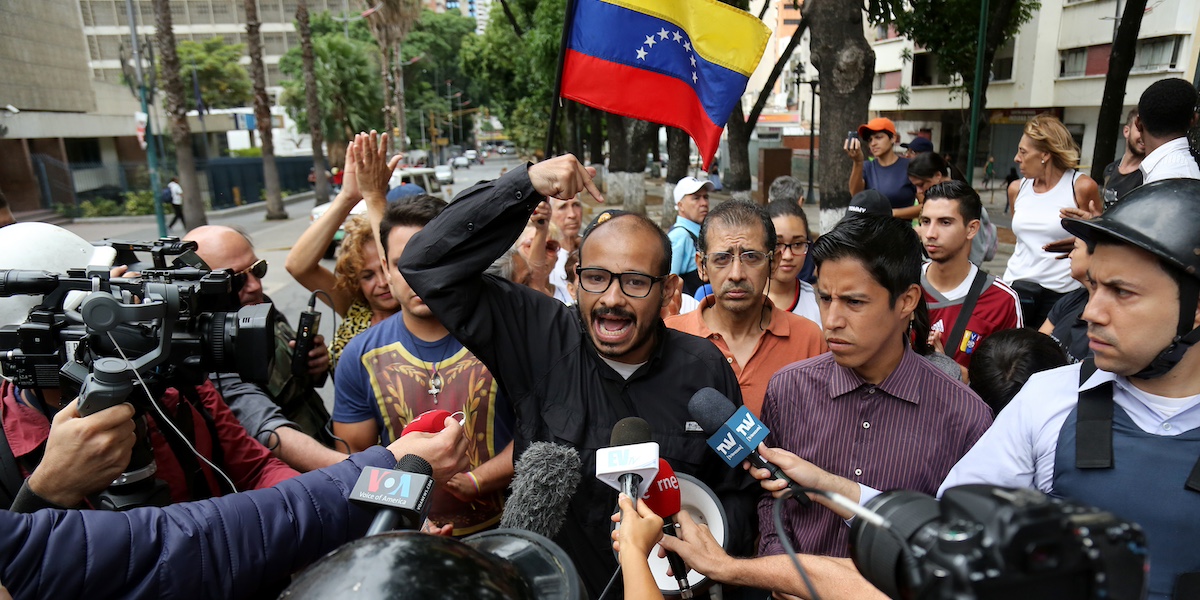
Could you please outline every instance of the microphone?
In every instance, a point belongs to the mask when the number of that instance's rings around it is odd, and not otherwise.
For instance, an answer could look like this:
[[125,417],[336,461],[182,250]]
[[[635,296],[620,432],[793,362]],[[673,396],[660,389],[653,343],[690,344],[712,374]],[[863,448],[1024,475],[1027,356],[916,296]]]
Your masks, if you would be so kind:
[[[658,474],[650,486],[648,492],[643,500],[652,511],[664,519],[665,525],[663,530],[666,535],[677,536],[677,528],[675,517],[681,507],[681,494],[679,481],[672,468],[664,459],[660,458]],[[694,596],[687,578],[687,568],[683,560],[676,552],[667,551],[666,557],[679,588],[682,598],[686,600]]]
[[35,295],[46,294],[54,291],[58,285],[59,275],[47,271],[31,270],[3,269],[0,273],[0,297],[8,297],[18,295]]
[[449,411],[438,409],[424,412],[404,427],[401,434],[401,437],[413,432],[438,433],[444,429],[445,425],[445,419],[453,415]]
[[618,422],[614,427],[610,439],[610,447],[598,449],[596,457],[596,477],[611,487],[629,496],[636,506],[637,499],[643,497],[658,472],[659,464],[659,448],[657,443],[652,441],[651,430],[647,422],[637,417],[628,417]]
[[748,460],[755,467],[768,469],[774,479],[784,479],[788,484],[788,495],[805,506],[811,503],[805,492],[814,490],[797,485],[781,469],[762,458],[757,450],[758,445],[764,441],[769,432],[768,428],[743,406],[735,408],[732,402],[720,392],[707,386],[696,392],[688,402],[688,411],[691,416],[709,436],[707,443],[730,467],[738,467],[743,460]]
[[581,460],[578,453],[574,448],[549,442],[532,442],[514,464],[514,476],[510,485],[511,494],[505,503],[499,527],[503,529],[519,529],[535,533],[548,538],[554,538],[562,526],[571,500],[581,479]]
[[370,536],[398,529],[416,530],[421,528],[428,514],[431,505],[430,498],[434,485],[432,467],[425,459],[414,454],[404,455],[398,462],[396,470],[368,467],[363,470],[349,496],[350,500],[359,504],[381,507],[365,535]]

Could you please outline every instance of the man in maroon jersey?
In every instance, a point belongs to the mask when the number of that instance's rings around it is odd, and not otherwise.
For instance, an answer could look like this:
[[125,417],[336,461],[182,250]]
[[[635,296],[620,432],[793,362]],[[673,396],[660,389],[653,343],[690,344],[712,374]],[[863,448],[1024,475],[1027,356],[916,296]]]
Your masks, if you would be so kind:
[[[924,298],[928,305],[931,325],[930,342],[936,349],[955,359],[964,369],[969,365],[974,350],[983,339],[995,332],[1023,326],[1019,297],[1007,284],[979,269],[969,261],[972,240],[980,229],[982,205],[979,196],[966,182],[952,180],[932,186],[927,191],[917,230],[931,262],[923,266],[921,280]],[[965,307],[969,311],[964,322],[959,321]]]

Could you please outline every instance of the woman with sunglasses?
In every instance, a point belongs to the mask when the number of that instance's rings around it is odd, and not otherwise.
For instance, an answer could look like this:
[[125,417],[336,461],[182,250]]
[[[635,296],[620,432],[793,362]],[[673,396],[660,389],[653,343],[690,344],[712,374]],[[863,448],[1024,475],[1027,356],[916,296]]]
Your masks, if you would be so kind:
[[[353,143],[347,148],[346,169],[342,187],[329,209],[304,232],[290,251],[285,264],[286,270],[309,291],[323,290],[329,294],[318,296],[342,318],[329,349],[333,369],[343,348],[356,335],[399,311],[399,303],[391,294],[370,226],[364,215],[346,222],[351,210],[362,198],[357,182]],[[345,222],[345,234],[333,272],[319,264],[324,251],[332,241],[339,227]]]
[[807,218],[801,207],[795,201],[779,200],[768,203],[767,210],[777,233],[777,242],[774,255],[777,265],[767,286],[767,295],[777,308],[802,316],[821,326],[821,321],[815,292],[812,285],[798,278],[805,265],[810,238]]

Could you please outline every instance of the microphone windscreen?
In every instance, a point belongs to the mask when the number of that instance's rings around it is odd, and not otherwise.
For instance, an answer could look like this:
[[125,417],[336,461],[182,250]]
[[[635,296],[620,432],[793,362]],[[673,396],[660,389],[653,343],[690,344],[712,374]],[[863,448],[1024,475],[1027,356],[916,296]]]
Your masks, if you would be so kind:
[[429,477],[433,477],[433,470],[430,464],[425,459],[418,455],[414,454],[406,454],[397,461],[396,470],[410,473],[423,475]]
[[403,428],[401,436],[414,432],[433,433],[439,433],[445,428],[445,419],[452,415],[449,411],[439,409],[427,411],[419,416]]
[[653,441],[651,428],[645,420],[637,417],[627,417],[617,422],[611,433],[610,442],[610,446],[621,446],[637,444]]
[[670,517],[678,513],[681,507],[681,498],[679,482],[672,468],[666,460],[660,458],[658,474],[653,482],[643,500],[652,511],[659,516],[665,518]]
[[574,448],[547,442],[533,442],[514,464],[514,476],[510,485],[511,494],[505,504],[500,527],[523,529],[552,539],[562,526],[570,502],[581,479],[581,461],[578,453]]
[[736,407],[724,394],[710,387],[705,387],[696,392],[689,401],[688,406],[689,414],[706,433],[712,434],[721,428],[736,411]]

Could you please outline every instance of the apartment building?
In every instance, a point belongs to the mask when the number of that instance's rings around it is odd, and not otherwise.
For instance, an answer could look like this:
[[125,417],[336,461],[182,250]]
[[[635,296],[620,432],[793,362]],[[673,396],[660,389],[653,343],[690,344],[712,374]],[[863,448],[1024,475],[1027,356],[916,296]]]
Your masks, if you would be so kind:
[[[1042,0],[1041,7],[1013,40],[998,51],[991,69],[986,115],[990,126],[981,132],[977,164],[994,155],[1000,177],[1016,164],[1012,162],[1025,122],[1036,113],[1049,112],[1061,118],[1081,146],[1083,166],[1112,161],[1113,157],[1092,157],[1098,116],[1116,22],[1126,3],[1121,0]],[[957,80],[939,70],[936,57],[886,27],[867,28],[867,36],[876,51],[874,94],[870,106],[871,113],[895,119],[903,142],[923,128],[930,129],[936,150],[956,153],[960,140],[959,127],[969,107],[966,96],[955,92]],[[1200,31],[1200,3],[1195,0],[1156,0],[1147,7],[1140,30],[1135,62],[1129,78],[1124,104],[1126,109],[1134,107],[1143,91],[1154,81],[1172,76],[1196,81]]]

